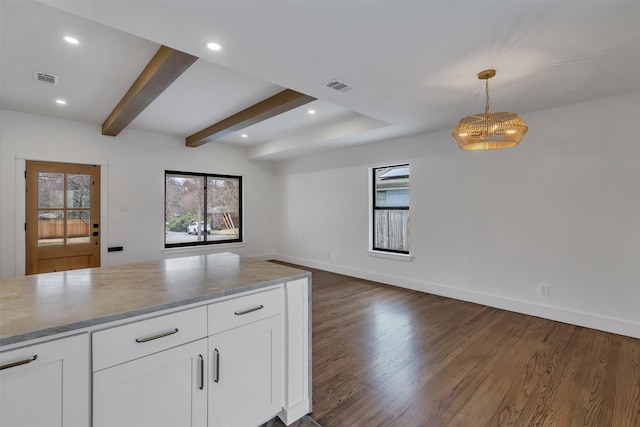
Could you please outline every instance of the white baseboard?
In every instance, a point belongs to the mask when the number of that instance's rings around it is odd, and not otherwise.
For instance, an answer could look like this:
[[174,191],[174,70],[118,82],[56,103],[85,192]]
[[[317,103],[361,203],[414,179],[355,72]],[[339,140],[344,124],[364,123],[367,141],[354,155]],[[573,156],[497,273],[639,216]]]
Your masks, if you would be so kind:
[[255,255],[250,256],[250,258],[252,258],[260,260],[265,260],[263,261],[275,259],[278,260],[281,258],[276,255],[271,253],[267,253],[269,254]]
[[323,270],[409,289],[501,309],[552,320],[640,339],[640,324],[624,320],[577,311],[555,306],[545,305],[527,301],[508,298],[502,296],[482,293],[426,282],[357,269],[295,257],[275,254],[265,259],[275,259],[299,265]]

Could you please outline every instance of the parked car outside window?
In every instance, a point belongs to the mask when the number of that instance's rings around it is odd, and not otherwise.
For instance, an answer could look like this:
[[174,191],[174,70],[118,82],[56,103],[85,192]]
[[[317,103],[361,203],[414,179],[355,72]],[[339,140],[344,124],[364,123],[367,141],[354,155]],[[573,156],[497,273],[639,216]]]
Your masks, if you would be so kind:
[[[196,222],[192,222],[187,228],[187,234],[192,234],[196,235],[198,232],[198,225],[197,220]],[[210,224],[206,224],[206,230],[207,234],[211,234],[211,228]],[[200,233],[202,234],[204,230],[205,226],[204,225],[204,221],[202,221],[200,227]]]

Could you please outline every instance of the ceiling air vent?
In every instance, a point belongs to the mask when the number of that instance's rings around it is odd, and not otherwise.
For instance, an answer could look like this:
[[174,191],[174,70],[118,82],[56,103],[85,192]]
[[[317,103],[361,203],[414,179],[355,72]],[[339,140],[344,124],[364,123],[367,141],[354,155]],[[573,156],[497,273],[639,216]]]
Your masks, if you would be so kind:
[[34,80],[41,82],[46,84],[57,85],[58,81],[58,76],[51,74],[38,71],[33,71]]
[[341,80],[337,79],[334,79],[329,82],[324,85],[324,86],[335,90],[341,92],[347,92],[353,89],[355,89],[355,86],[349,84]]

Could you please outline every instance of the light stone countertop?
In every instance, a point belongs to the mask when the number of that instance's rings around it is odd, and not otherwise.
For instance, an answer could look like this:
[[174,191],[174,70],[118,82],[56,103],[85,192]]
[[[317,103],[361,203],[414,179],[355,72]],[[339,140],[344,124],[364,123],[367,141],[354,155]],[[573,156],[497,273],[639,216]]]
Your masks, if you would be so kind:
[[220,253],[185,257],[116,266],[94,268],[42,274],[5,279],[0,279],[0,347],[6,345],[89,327],[116,320],[213,299],[310,276],[309,272],[277,264],[244,257],[230,253]]

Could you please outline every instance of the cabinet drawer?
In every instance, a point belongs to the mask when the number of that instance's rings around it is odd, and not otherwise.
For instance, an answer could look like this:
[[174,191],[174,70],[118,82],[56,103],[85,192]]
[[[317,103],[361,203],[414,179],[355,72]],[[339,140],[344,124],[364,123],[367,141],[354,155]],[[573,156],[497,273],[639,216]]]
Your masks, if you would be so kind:
[[93,371],[97,371],[105,368],[154,353],[189,342],[202,338],[207,336],[207,307],[203,306],[185,311],[169,314],[124,325],[96,332],[92,334],[93,352]]
[[208,305],[208,331],[210,335],[237,327],[246,324],[276,315],[284,312],[284,289],[278,288],[249,295],[243,296]]

